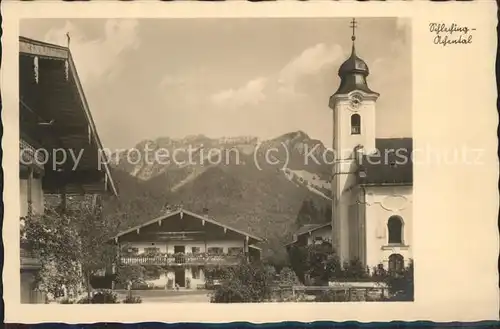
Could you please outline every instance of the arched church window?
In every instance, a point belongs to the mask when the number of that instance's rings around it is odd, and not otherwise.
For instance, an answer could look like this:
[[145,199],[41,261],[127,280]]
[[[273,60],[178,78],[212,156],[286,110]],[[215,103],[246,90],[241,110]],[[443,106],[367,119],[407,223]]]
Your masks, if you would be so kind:
[[398,254],[391,254],[389,257],[389,271],[392,272],[401,272],[404,268],[404,258],[402,255]]
[[402,219],[398,216],[393,216],[391,217],[390,217],[387,224],[388,230],[388,243],[391,244],[402,244],[403,242],[403,224]]
[[352,115],[351,116],[351,134],[360,134],[361,132],[361,118],[359,114],[354,114]]

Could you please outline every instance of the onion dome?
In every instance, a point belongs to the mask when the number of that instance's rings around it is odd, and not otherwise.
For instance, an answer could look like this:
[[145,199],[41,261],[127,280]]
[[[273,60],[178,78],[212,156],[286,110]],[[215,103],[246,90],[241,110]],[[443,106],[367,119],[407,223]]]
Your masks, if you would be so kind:
[[354,34],[355,20],[351,23],[353,24],[352,49],[350,57],[341,65],[339,69],[338,74],[341,80],[340,85],[338,89],[335,94],[346,94],[354,90],[359,90],[364,92],[373,94],[374,92],[370,90],[367,83],[366,78],[369,74],[369,70],[368,66],[364,60],[357,56],[355,49],[355,40],[356,38]]

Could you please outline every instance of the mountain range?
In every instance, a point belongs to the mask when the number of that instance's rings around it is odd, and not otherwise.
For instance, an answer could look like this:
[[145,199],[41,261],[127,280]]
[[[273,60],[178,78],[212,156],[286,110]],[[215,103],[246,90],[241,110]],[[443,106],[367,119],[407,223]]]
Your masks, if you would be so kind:
[[282,257],[284,246],[291,238],[293,233],[301,225],[309,223],[322,223],[330,220],[331,210],[331,191],[330,186],[331,168],[324,156],[328,151],[320,141],[312,139],[301,130],[263,141],[251,136],[214,138],[198,135],[177,139],[166,137],[142,141],[130,149],[113,154],[111,158],[113,177],[120,192],[120,199],[106,201],[104,208],[114,214],[121,214],[120,229],[139,224],[158,216],[168,207],[182,205],[185,209],[200,213],[208,210],[208,215],[223,223],[264,238],[263,251],[265,257]]

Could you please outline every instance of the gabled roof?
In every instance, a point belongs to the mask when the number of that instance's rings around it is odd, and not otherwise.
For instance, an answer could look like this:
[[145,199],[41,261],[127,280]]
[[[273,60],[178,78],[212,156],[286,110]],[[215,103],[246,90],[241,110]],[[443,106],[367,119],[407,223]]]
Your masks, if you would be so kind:
[[307,233],[312,232],[324,227],[331,226],[331,223],[324,223],[322,224],[307,224],[299,228],[294,234],[297,236],[299,236]]
[[182,209],[178,209],[178,210],[171,212],[159,217],[153,219],[142,224],[138,225],[126,230],[121,232],[114,237],[115,242],[122,236],[140,229],[150,225],[156,224],[160,222],[173,217],[177,215],[188,215],[198,220],[207,222],[218,226],[251,239],[253,243],[265,241],[263,239],[245,232],[223,224],[217,221],[206,216],[201,215]]
[[297,230],[294,234],[294,240],[292,241],[285,245],[287,246],[293,244],[298,241],[298,237],[302,235],[311,233],[319,229],[327,227],[331,227],[331,223],[326,223],[322,224],[308,224],[304,225]]
[[105,190],[117,196],[117,189],[112,178],[110,169],[105,154],[100,154],[103,148],[94,122],[69,48],[23,37],[19,37],[20,131],[22,140],[35,148],[59,148],[79,150],[84,150],[79,167],[74,170],[67,170],[60,171],[49,164],[45,166],[44,191],[57,193],[64,189],[67,194],[101,191],[103,186]]
[[378,152],[377,156],[369,155],[363,155],[359,164],[360,170],[364,172],[364,177],[358,176],[358,183],[362,185],[375,186],[408,185],[413,185],[413,162],[412,160],[413,146],[412,138],[382,138],[376,140],[376,148]]

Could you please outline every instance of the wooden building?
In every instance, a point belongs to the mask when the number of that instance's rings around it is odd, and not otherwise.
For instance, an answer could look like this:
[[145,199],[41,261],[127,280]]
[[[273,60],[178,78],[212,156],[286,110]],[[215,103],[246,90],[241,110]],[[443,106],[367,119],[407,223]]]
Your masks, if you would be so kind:
[[[20,151],[19,165],[20,183],[21,225],[32,216],[44,213],[44,194],[60,194],[63,208],[67,195],[78,194],[100,194],[104,193],[117,194],[96,128],[91,115],[69,48],[20,37],[19,42],[19,91]],[[22,242],[21,249],[21,303],[43,302],[43,298],[35,290],[35,272],[40,268],[40,264]],[[74,161],[69,152],[75,155],[82,154],[80,161]],[[67,157],[66,161],[61,161],[63,152]]]
[[[147,276],[145,282],[151,286],[167,289],[171,288],[194,289],[205,288],[206,280],[205,276],[207,268],[214,266],[236,265],[243,259],[250,261],[260,260],[260,248],[254,245],[261,242],[260,238],[218,222],[207,215],[199,215],[181,208],[154,219],[143,224],[129,229],[118,234],[114,239],[120,253],[120,264],[141,265],[146,268]],[[147,271],[148,267],[161,268],[161,271]]]

